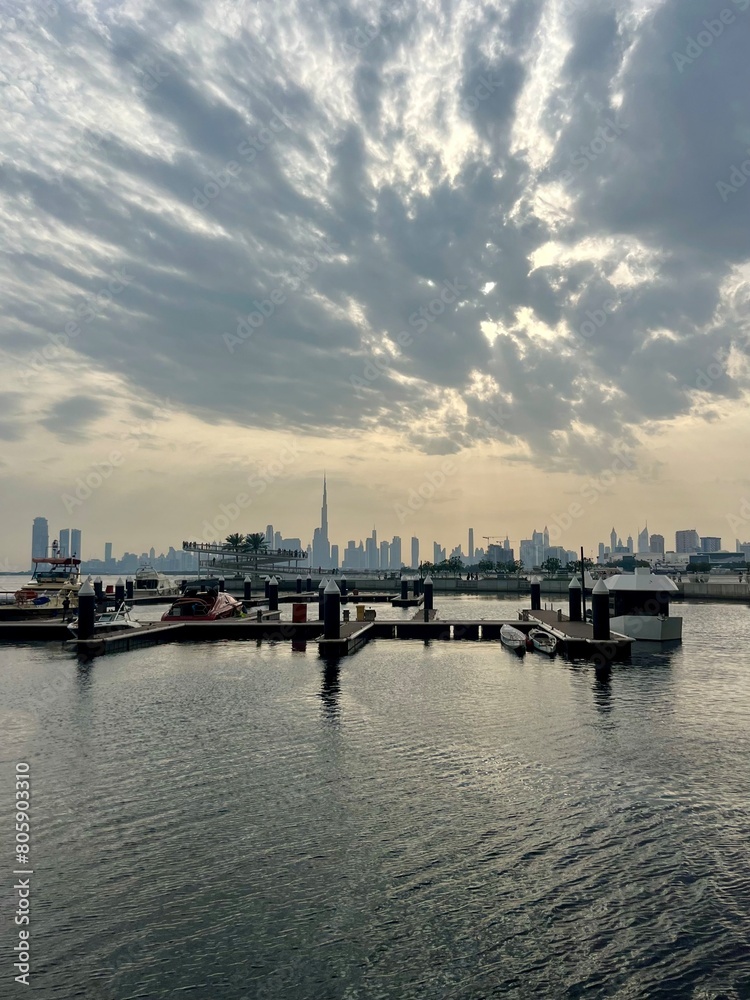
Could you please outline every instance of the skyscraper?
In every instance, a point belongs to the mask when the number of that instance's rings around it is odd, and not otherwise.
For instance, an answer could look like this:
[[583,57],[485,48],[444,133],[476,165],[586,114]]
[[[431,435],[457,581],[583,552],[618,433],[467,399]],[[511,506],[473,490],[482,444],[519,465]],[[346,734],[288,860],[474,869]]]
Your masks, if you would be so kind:
[[632,536],[628,534],[626,545],[628,553],[633,554],[634,548],[634,544]]
[[113,546],[112,542],[105,542],[104,553],[104,558],[105,564],[110,564],[112,561],[112,552]]
[[651,534],[649,542],[651,553],[664,555],[665,549],[665,543],[664,536],[657,534]]
[[49,535],[47,519],[42,517],[36,517],[33,522],[32,535],[32,558],[42,558],[46,557],[49,543]]
[[61,557],[68,557],[70,554],[70,530],[66,528],[59,531],[59,553]]
[[610,552],[614,554],[617,550],[618,544],[618,538],[616,532],[613,526],[610,537]]
[[365,540],[365,568],[369,570],[377,570],[379,566],[378,546],[376,529],[374,527],[371,536]]
[[473,528],[469,528],[468,535],[468,546],[467,557],[470,562],[474,559],[474,532]]
[[638,542],[637,553],[647,553],[650,551],[649,546],[649,534],[647,526],[638,534]]
[[389,568],[392,570],[400,570],[402,565],[401,542],[400,536],[394,536],[390,545],[390,555]]
[[267,524],[265,531],[265,538],[266,544],[269,549],[274,548],[274,529],[272,524]]
[[676,543],[675,552],[684,554],[698,552],[700,545],[700,540],[697,531],[693,529],[676,531],[675,537]]
[[81,559],[82,557],[82,552],[81,529],[71,529],[70,542],[70,556]]
[[417,536],[412,536],[411,541],[411,568],[417,569],[420,563],[419,556],[419,540]]
[[388,569],[390,564],[390,544],[385,540],[380,541],[379,568],[382,569]]
[[321,526],[314,531],[312,546],[312,563],[314,567],[320,567],[324,569],[330,568],[331,562],[331,553],[328,532],[327,489],[327,484],[325,475],[324,473],[323,495],[321,511]]

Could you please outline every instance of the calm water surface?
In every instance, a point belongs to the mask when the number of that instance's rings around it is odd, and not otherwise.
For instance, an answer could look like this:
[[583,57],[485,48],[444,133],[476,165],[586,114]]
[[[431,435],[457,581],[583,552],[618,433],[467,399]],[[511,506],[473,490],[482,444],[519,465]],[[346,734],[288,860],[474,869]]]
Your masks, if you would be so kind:
[[[56,998],[330,998],[334,1000],[482,999],[486,997],[750,999],[750,609],[740,605],[675,605],[685,619],[683,646],[652,655],[645,646],[603,680],[588,666],[529,654],[523,661],[492,643],[376,642],[336,668],[325,668],[314,645],[294,652],[289,644],[221,643],[157,647],[80,664],[56,647],[0,647],[3,816],[0,840],[9,878],[12,854],[10,795],[15,761],[29,761],[32,781],[32,996]],[[469,618],[513,617],[519,602],[436,597],[439,613]],[[24,995],[12,980],[13,897],[6,879],[0,906],[4,961],[0,996]]]

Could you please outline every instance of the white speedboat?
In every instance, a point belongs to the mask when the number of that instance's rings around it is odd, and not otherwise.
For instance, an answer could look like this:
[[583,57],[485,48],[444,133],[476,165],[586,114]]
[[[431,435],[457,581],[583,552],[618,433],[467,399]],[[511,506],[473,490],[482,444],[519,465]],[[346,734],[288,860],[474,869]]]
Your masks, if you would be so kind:
[[529,631],[529,636],[535,650],[545,653],[549,655],[554,655],[557,649],[557,639],[552,634],[542,629],[534,628]]
[[520,630],[510,625],[502,625],[500,631],[500,639],[502,644],[511,649],[520,655],[524,654],[526,650],[526,635]]
[[180,592],[180,588],[177,582],[171,579],[164,574],[155,570],[150,564],[145,564],[138,569],[135,576],[133,594],[134,598],[145,597],[178,596]]
[[610,594],[610,626],[612,630],[639,641],[682,641],[682,618],[669,615],[669,602],[680,590],[668,576],[653,573],[647,567],[636,567],[634,574],[620,574],[609,577],[604,581]]
[[[123,603],[119,608],[111,607],[102,612],[96,614],[94,624],[94,637],[130,628],[140,628],[142,624],[131,616],[127,606]],[[78,619],[74,618],[68,625],[68,629],[77,637]]]

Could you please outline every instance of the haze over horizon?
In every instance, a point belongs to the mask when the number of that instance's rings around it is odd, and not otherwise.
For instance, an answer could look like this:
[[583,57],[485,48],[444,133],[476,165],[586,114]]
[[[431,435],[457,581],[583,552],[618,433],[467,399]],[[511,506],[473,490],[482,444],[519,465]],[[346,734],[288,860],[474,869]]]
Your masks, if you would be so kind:
[[[590,550],[615,527],[625,536],[647,524],[672,544],[676,528],[722,537],[726,548],[750,537],[750,478],[746,471],[750,257],[750,116],[748,111],[750,0],[726,0],[709,10],[696,0],[547,0],[289,4],[112,2],[61,1],[26,10],[10,2],[2,11],[4,143],[0,189],[0,277],[4,306],[0,400],[0,566],[27,568],[33,516],[83,529],[85,557],[99,555],[108,539],[119,553],[194,539],[243,493],[250,501],[227,531],[262,531],[267,523],[307,543],[319,518],[323,469],[328,472],[330,539],[341,546],[377,527],[380,538],[419,536],[423,544],[466,545],[466,530],[518,539],[571,518],[555,543]],[[443,476],[418,512],[408,508],[411,496]]]

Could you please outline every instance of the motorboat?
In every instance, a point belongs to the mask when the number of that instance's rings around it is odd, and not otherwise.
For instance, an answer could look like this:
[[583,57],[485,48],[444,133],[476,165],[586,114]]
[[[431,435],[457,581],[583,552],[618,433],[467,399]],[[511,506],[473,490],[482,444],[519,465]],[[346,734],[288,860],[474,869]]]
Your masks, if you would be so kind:
[[[94,637],[130,628],[140,628],[142,623],[131,617],[128,607],[123,603],[118,607],[109,607],[105,610],[95,615],[94,626]],[[68,625],[68,629],[77,637],[78,620],[76,616]]]
[[242,602],[230,595],[213,588],[206,590],[202,590],[187,588],[185,592],[162,616],[161,621],[168,622],[211,621],[237,617],[245,613]]
[[634,574],[618,574],[608,577],[604,582],[610,594],[610,629],[639,641],[682,641],[682,618],[669,614],[669,602],[680,590],[668,576],[652,573],[648,567],[636,567]]
[[14,607],[30,611],[38,610],[55,612],[60,611],[67,611],[78,607],[78,593],[79,587],[77,585],[50,591],[39,591],[28,588],[23,588],[15,593]]
[[178,583],[159,571],[155,570],[150,564],[145,564],[137,570],[134,580],[133,594],[134,598],[152,597],[175,596],[180,593],[180,588]]
[[526,650],[526,637],[525,633],[511,625],[502,625],[500,631],[500,639],[502,644],[513,650],[520,655],[524,654]]
[[537,628],[532,628],[529,633],[529,638],[535,650],[545,653],[549,655],[554,655],[557,649],[557,639],[550,633],[545,630]]
[[64,592],[69,599],[76,598],[81,585],[80,576],[80,568],[81,560],[77,558],[57,555],[57,550],[53,548],[53,555],[49,557],[33,557],[34,568],[31,580],[15,594],[15,603],[22,606],[27,605],[41,597],[51,598]]

